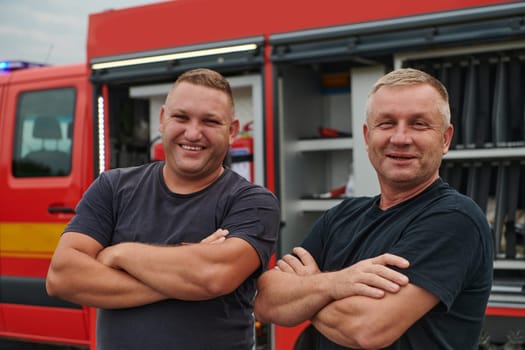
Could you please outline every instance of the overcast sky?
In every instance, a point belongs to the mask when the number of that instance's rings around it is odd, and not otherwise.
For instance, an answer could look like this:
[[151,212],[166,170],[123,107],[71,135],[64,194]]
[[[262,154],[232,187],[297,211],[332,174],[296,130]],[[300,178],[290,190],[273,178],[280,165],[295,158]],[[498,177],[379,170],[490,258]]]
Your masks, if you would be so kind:
[[88,20],[88,15],[106,10],[123,8],[161,1],[162,0],[0,0],[0,60],[21,60],[55,65],[84,62],[86,58],[86,40]]

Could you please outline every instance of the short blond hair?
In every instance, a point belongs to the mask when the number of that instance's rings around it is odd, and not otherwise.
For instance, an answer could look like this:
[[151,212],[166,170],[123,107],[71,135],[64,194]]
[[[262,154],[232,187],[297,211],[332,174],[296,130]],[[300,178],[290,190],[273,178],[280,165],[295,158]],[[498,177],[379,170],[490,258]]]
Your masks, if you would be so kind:
[[370,101],[372,96],[383,86],[404,86],[426,84],[435,89],[441,97],[443,102],[437,106],[438,110],[442,116],[446,125],[450,125],[451,115],[449,101],[449,96],[446,87],[437,79],[429,74],[419,70],[411,68],[401,68],[392,71],[379,79],[372,88],[368,96],[366,114],[368,120],[370,109]]

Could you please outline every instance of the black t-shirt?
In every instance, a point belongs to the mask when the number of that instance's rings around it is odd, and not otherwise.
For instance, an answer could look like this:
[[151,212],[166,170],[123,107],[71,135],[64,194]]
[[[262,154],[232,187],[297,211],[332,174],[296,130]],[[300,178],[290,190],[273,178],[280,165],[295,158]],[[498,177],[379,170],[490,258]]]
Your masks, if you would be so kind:
[[[421,194],[384,211],[378,208],[379,197],[348,199],[325,213],[316,223],[303,245],[314,257],[322,271],[340,270],[361,260],[387,253],[395,254],[406,258],[410,263],[410,268],[400,271],[409,277],[410,282],[425,289],[438,297],[440,302],[437,306],[409,328],[405,334],[388,349],[477,349],[478,340],[492,283],[493,253],[490,229],[483,213],[472,200],[438,180]],[[344,349],[321,335],[319,349]]]
[[261,268],[232,293],[215,299],[194,302],[172,299],[134,308],[113,310],[99,309],[97,321],[97,349],[226,349],[250,349],[254,343],[253,299],[256,289],[256,278],[267,268],[269,260],[275,249],[280,221],[278,201],[272,193],[263,187],[252,184],[228,168],[212,185],[199,192],[183,195],[172,193],[166,186],[162,176],[163,161],[138,167],[110,170],[100,175],[84,195],[77,208],[76,214],[65,230],[84,233],[92,237],[104,246],[129,241],[167,245],[198,242],[219,228],[229,229],[229,237],[238,237],[244,239],[254,247],[261,259]]

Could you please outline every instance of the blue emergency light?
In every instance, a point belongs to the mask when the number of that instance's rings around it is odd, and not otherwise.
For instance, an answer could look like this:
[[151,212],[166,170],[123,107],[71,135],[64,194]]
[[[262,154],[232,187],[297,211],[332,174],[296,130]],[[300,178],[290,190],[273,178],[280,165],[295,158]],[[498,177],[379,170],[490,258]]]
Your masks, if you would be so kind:
[[24,61],[0,61],[0,71],[12,71],[20,69],[24,69],[38,67],[42,67],[47,65],[43,64]]

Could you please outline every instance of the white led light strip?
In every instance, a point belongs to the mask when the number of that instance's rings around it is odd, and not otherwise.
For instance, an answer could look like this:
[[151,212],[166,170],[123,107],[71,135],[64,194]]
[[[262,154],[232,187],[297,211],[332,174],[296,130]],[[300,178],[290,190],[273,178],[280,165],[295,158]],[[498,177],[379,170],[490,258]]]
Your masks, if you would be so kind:
[[98,117],[97,115],[98,131],[98,152],[99,174],[105,170],[105,144],[104,139],[105,135],[104,116],[104,98],[101,96],[99,96],[97,102],[98,111],[97,109]]
[[92,65],[92,69],[95,70],[119,67],[149,63],[152,63],[165,61],[190,58],[207,56],[255,50],[258,46],[255,44],[245,44],[241,45],[231,46],[225,47],[199,50],[177,53],[152,56],[146,57],[126,59],[114,61],[95,63]]

